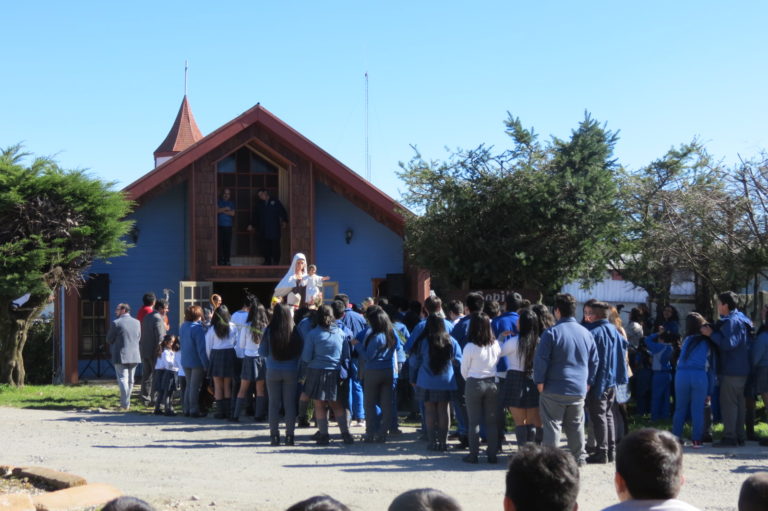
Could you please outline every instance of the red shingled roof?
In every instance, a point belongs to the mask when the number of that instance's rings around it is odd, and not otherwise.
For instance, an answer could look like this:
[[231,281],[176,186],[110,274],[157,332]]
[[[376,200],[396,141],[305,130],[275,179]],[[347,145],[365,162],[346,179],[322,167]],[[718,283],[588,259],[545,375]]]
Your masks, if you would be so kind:
[[203,138],[202,134],[196,123],[188,102],[186,95],[185,95],[176,118],[172,127],[167,136],[154,153],[154,157],[172,156],[188,148]]
[[[315,163],[316,169],[341,187],[348,198],[356,198],[355,202],[364,209],[373,209],[380,213],[385,224],[402,236],[404,229],[405,219],[403,215],[408,213],[407,209],[278,118],[259,104],[253,107],[206,136],[198,139],[178,153],[172,152],[167,156],[174,156],[123,189],[131,200],[140,201],[144,195],[179,172],[209,151],[253,124],[259,124],[276,135]],[[185,98],[171,134],[181,122],[185,109],[191,120],[191,115]],[[165,141],[158,150],[164,147]]]

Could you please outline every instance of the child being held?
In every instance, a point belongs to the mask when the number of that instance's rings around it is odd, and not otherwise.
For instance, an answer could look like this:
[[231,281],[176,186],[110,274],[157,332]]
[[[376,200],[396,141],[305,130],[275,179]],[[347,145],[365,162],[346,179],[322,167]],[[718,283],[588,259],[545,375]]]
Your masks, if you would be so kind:
[[321,276],[316,274],[317,270],[316,265],[312,264],[308,266],[308,272],[306,278],[306,303],[311,306],[313,305],[317,307],[322,304],[322,290],[323,282],[329,280],[330,276]]

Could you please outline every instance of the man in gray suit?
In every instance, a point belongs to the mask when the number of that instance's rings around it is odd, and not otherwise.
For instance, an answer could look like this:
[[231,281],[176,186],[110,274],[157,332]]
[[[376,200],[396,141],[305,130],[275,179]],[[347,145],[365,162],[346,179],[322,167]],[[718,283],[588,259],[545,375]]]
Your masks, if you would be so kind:
[[120,407],[126,411],[130,405],[130,397],[134,382],[134,372],[141,359],[139,347],[141,332],[141,326],[138,320],[130,316],[130,305],[121,302],[114,311],[116,318],[112,323],[106,337],[107,343],[111,346],[112,360],[116,372],[120,393]]
[[165,300],[159,299],[155,301],[154,310],[151,314],[147,314],[141,321],[141,338],[140,345],[142,368],[141,397],[145,404],[149,405],[153,403],[152,386],[152,374],[156,360],[156,349],[167,333],[164,318],[168,310],[168,305]]

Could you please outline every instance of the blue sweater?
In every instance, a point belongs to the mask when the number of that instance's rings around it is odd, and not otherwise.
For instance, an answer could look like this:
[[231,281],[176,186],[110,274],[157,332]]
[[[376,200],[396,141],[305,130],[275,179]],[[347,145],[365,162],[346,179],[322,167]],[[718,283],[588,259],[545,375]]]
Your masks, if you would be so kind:
[[183,368],[206,368],[208,365],[208,357],[206,351],[205,332],[206,330],[200,321],[194,322],[185,321],[180,328],[181,362]]
[[[404,347],[406,353],[410,354],[414,347],[416,340],[420,337],[424,330],[426,326],[426,319],[419,322],[414,328],[409,337]],[[454,326],[451,322],[446,319],[444,319],[446,330],[451,335]]]
[[752,326],[751,321],[738,310],[734,310],[720,320],[710,338],[718,345],[720,354],[719,374],[727,376],[747,376],[750,371],[749,348],[748,342],[749,332]]
[[275,359],[272,355],[270,347],[270,342],[269,327],[267,327],[263,333],[261,342],[259,345],[259,356],[265,358],[266,362],[266,368],[269,370],[276,370],[297,371],[299,366],[300,356],[298,353],[296,357],[289,360],[280,361]]
[[456,340],[451,337],[453,353],[453,360],[449,361],[445,368],[441,373],[436,374],[430,369],[429,343],[425,341],[421,343],[418,353],[411,357],[412,364],[412,369],[416,374],[416,385],[423,388],[431,390],[457,390],[456,374],[454,370],[454,362],[461,363],[462,352],[461,348]]
[[396,345],[392,348],[386,348],[386,337],[384,333],[380,333],[370,337],[367,347],[364,345],[370,334],[370,328],[360,333],[357,338],[360,342],[355,347],[360,358],[365,361],[365,370],[394,369],[398,359],[404,354],[401,343],[396,339]]
[[319,326],[309,331],[305,340],[301,360],[310,368],[317,369],[330,370],[339,369],[343,360],[350,359],[349,344],[346,340],[346,336],[340,328],[333,324],[328,330]]
[[768,329],[759,334],[753,344],[752,349],[752,365],[755,367],[764,367],[768,366]]
[[645,343],[649,351],[652,355],[652,371],[672,371],[672,366],[671,359],[673,355],[673,347],[669,344],[657,342],[659,335],[658,333],[649,335],[645,340]]
[[617,329],[606,318],[590,323],[588,328],[594,338],[599,360],[594,382],[591,387],[589,393],[593,396],[600,396],[608,389],[617,385],[627,383],[626,366],[624,361],[625,351],[623,346],[625,341]]
[[544,392],[570,396],[586,396],[588,389],[594,382],[598,364],[598,355],[594,339],[589,331],[578,323],[574,316],[562,319],[542,334],[539,345],[536,350],[534,360],[534,383],[539,384],[544,384]]
[[703,335],[697,335],[688,336],[684,339],[679,357],[677,363],[677,370],[706,371],[710,370],[711,360],[711,354],[708,340]]
[[[517,312],[505,312],[505,313],[495,318],[491,321],[492,329],[495,337],[501,342],[500,335],[502,332],[509,331],[516,335],[518,332],[517,327],[517,323],[519,316]],[[507,357],[500,357],[497,367],[497,372],[505,372],[508,368]]]

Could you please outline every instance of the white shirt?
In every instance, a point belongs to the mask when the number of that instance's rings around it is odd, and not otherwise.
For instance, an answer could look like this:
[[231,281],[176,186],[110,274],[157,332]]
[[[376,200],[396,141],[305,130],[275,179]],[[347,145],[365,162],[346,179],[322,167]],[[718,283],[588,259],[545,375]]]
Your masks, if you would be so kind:
[[226,338],[222,339],[217,336],[214,328],[210,327],[206,333],[205,340],[206,338],[206,352],[209,357],[212,350],[228,349],[233,348],[237,345],[238,336],[236,324],[230,323],[230,330],[229,334]]
[[462,353],[461,369],[461,373],[464,378],[475,378],[480,379],[496,377],[496,366],[500,357],[501,349],[498,343],[495,340],[489,345],[481,347],[469,341],[465,346]]
[[508,336],[503,344],[501,348],[501,355],[507,357],[508,366],[508,370],[525,371],[524,359],[522,362],[518,355],[519,336],[515,335],[513,336]]
[[245,330],[247,330],[247,325],[248,311],[243,310],[239,310],[232,314],[231,318],[231,322],[236,325],[238,332],[238,337],[241,341],[235,348],[236,354],[238,358],[243,358],[245,354],[241,344],[243,335]]
[[174,372],[178,371],[178,367],[175,362],[176,354],[181,352],[175,352],[169,349],[164,349],[160,356],[157,358],[154,370],[169,370]]
[[238,346],[241,352],[243,352],[245,356],[254,357],[258,356],[259,345],[256,341],[261,341],[261,335],[255,336],[250,325],[246,324],[239,330],[239,339]]

